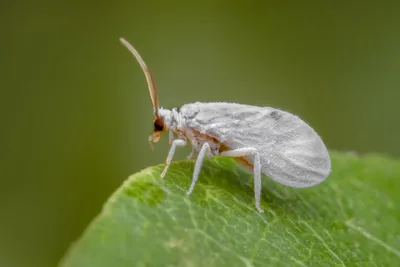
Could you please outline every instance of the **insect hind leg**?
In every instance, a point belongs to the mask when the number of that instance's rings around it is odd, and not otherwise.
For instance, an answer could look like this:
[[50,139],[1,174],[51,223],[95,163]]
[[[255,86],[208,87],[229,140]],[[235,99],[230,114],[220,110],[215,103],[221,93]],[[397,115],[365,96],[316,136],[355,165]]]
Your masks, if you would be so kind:
[[225,151],[220,154],[221,156],[238,157],[242,157],[250,155],[253,155],[254,157],[253,171],[254,175],[254,188],[256,207],[258,211],[262,213],[263,211],[260,206],[261,192],[262,185],[261,184],[261,167],[260,156],[257,149],[252,147],[244,147],[246,148],[241,148],[233,150],[227,151]]
[[187,196],[191,194],[198,179],[199,174],[201,169],[204,158],[207,154],[207,157],[210,153],[211,152],[209,144],[206,141],[202,146],[202,147],[199,153],[198,154],[193,174],[191,186],[187,192]]

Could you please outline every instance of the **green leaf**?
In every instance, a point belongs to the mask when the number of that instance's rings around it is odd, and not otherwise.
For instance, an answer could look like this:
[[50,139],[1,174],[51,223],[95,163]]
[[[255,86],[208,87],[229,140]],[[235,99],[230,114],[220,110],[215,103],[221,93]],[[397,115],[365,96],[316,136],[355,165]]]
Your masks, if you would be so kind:
[[400,162],[377,155],[358,156],[331,152],[333,173],[321,185],[305,189],[296,189],[283,186],[265,177],[261,205],[266,213],[262,214],[255,209],[251,174],[238,166],[233,159],[218,157],[206,160],[195,189],[189,197],[185,194],[190,184],[194,161],[179,161],[172,164],[165,179],[159,178],[163,165],[148,168],[131,176],[111,197],[98,217],[94,220],[81,237],[70,249],[61,263],[62,267],[143,266],[352,266],[400,266]]

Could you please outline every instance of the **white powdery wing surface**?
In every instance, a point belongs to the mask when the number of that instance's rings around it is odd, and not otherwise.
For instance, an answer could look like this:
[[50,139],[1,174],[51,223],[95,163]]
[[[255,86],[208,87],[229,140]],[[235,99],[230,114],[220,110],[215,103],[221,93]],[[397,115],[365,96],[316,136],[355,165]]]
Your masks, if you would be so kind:
[[[320,183],[329,175],[331,168],[331,163],[328,151],[320,137],[311,127],[298,117],[288,112],[272,108],[221,102],[209,103],[196,102],[182,106],[180,111],[185,121],[187,127],[192,128],[215,138],[232,149],[247,147],[254,147],[260,152],[262,172],[274,180],[285,185],[295,187],[309,187]],[[254,158],[250,156],[245,158],[252,164]]]

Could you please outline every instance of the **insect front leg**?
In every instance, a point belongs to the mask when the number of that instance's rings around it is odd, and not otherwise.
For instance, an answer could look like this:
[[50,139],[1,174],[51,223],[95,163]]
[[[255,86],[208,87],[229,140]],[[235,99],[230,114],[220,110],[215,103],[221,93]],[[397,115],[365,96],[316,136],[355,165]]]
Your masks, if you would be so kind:
[[198,179],[199,174],[201,169],[204,158],[207,155],[211,152],[209,144],[206,142],[202,145],[202,147],[199,153],[196,161],[192,179],[192,182],[190,187],[188,191],[187,190],[187,195],[191,194]]
[[221,152],[221,156],[238,157],[242,157],[250,155],[254,155],[254,164],[253,168],[254,178],[254,187],[256,206],[257,210],[262,213],[264,211],[260,208],[261,188],[261,169],[260,156],[257,149],[252,147],[249,147],[245,148],[241,148],[233,150]]
[[176,139],[172,141],[172,144],[167,157],[166,161],[166,165],[162,173],[161,174],[162,179],[165,175],[172,160],[175,152],[176,147],[181,147],[186,146],[187,142],[186,140],[180,139]]
[[170,128],[169,133],[169,144],[172,145],[172,143],[174,140],[174,133]]

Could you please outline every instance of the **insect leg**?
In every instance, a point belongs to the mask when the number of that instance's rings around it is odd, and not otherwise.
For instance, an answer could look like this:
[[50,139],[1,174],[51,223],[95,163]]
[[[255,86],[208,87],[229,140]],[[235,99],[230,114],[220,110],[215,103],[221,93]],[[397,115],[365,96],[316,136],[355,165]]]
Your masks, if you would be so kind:
[[256,207],[259,212],[263,212],[264,211],[260,208],[261,188],[262,188],[261,183],[261,169],[260,156],[256,148],[248,147],[246,148],[241,148],[233,150],[223,152],[219,155],[223,156],[236,157],[241,157],[250,155],[254,155],[253,174],[254,172],[254,189],[255,195]]
[[167,157],[166,161],[166,165],[162,173],[161,174],[162,179],[165,175],[172,160],[173,156],[175,152],[175,149],[177,146],[182,147],[186,145],[187,144],[186,140],[178,139],[172,141],[172,144]]
[[169,144],[171,145],[174,140],[174,133],[170,128],[169,133]]
[[187,156],[187,159],[194,159],[197,153],[195,148],[192,146],[192,150],[190,154],[190,155]]
[[206,142],[205,142],[202,147],[199,153],[196,161],[192,179],[192,182],[190,187],[188,191],[187,190],[187,195],[191,194],[197,181],[201,168],[203,161],[205,156],[210,153],[210,147],[208,143]]

